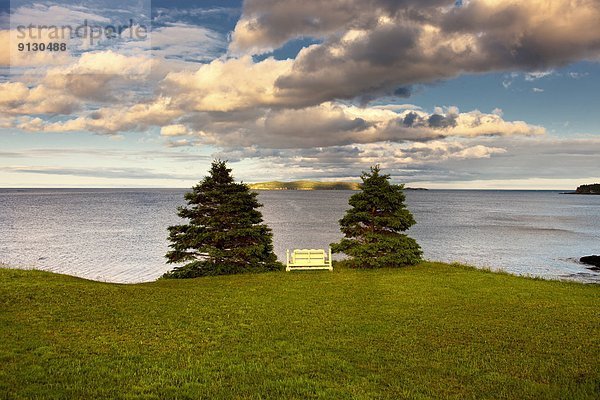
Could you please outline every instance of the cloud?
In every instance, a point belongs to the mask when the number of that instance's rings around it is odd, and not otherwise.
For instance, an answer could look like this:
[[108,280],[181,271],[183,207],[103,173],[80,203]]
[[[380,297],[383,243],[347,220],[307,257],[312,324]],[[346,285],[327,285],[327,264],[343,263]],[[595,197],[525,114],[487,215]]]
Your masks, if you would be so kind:
[[232,143],[248,146],[257,145],[268,148],[303,148],[335,146],[386,141],[394,142],[425,141],[448,137],[508,136],[519,135],[538,135],[546,133],[543,128],[520,121],[505,121],[500,115],[483,113],[477,110],[461,113],[455,106],[437,110],[433,113],[417,110],[406,110],[398,112],[380,108],[362,107],[332,103],[325,103],[318,106],[296,109],[270,110],[256,118],[253,122],[229,123],[221,130],[218,121],[206,129],[206,134],[212,134],[213,143],[225,148]]
[[61,90],[57,91],[51,89],[44,85],[41,85],[31,88],[21,82],[12,82],[8,82],[0,83],[0,112],[5,115],[22,114],[70,114],[78,108],[78,104],[76,98],[70,94]]
[[[148,20],[149,14],[149,4],[124,5],[117,8],[97,8],[90,4],[65,6],[34,4],[13,8],[10,14],[1,14],[2,24],[12,29],[0,30],[0,47],[11,50],[0,53],[0,66],[7,66],[11,75],[10,84],[0,88],[0,112],[7,115],[26,115],[37,114],[42,118],[59,114],[70,115],[98,108],[98,103],[111,102],[125,107],[136,102],[147,102],[149,98],[140,98],[154,92],[154,86],[170,72],[197,66],[198,61],[206,62],[225,52],[227,42],[224,34],[206,28],[172,20],[155,27],[151,35],[144,40],[128,40],[127,31],[121,35],[121,39],[100,41],[93,46],[87,45],[77,38],[69,38],[69,32],[86,22],[91,25],[117,25],[132,18],[134,22],[150,25]],[[16,51],[16,44],[25,41],[64,42],[68,44],[68,51],[52,51],[22,52]],[[39,40],[19,39],[18,27],[28,35],[28,26],[33,25],[34,36],[41,34]],[[51,36],[56,28],[66,39],[57,39]]]
[[482,137],[475,139],[445,139],[428,142],[404,143],[379,142],[375,143],[318,148],[273,150],[256,147],[231,149],[215,155],[225,159],[236,160],[243,159],[260,160],[261,169],[253,172],[252,180],[313,178],[322,179],[353,179],[371,165],[378,163],[398,181],[407,182],[438,182],[519,180],[524,179],[580,179],[584,176],[600,176],[600,166],[597,162],[597,155],[600,150],[600,138],[562,138],[546,137]]
[[590,74],[586,72],[582,73],[576,72],[571,72],[567,74],[569,75],[568,76],[573,79],[580,79],[585,77],[589,75]]
[[133,100],[137,93],[127,89],[132,86],[144,83],[150,78],[161,78],[161,68],[152,68],[157,66],[157,62],[145,55],[127,56],[115,52],[111,50],[103,51],[86,53],[70,64],[46,68],[45,72],[41,75],[26,75],[8,82],[0,83],[0,112],[9,115],[54,114],[71,114],[82,109],[86,102],[114,102],[123,103]]
[[[287,2],[249,0],[244,5],[244,12],[233,36],[232,49],[245,52],[277,47],[292,39],[311,35],[322,40],[301,50],[295,59],[279,60],[268,58],[257,62],[248,54],[235,58],[222,57],[195,68],[168,72],[164,59],[169,53],[162,54],[159,61],[149,59],[146,53],[126,56],[109,50],[84,54],[76,63],[52,68],[37,82],[13,82],[0,85],[0,111],[10,115],[45,114],[80,114],[75,118],[50,121],[43,117],[20,118],[16,126],[26,130],[63,131],[86,130],[105,133],[161,127],[163,136],[175,135],[169,125],[180,125],[203,136],[201,141],[221,145],[238,141],[243,144],[278,147],[367,143],[378,141],[428,140],[451,136],[538,134],[545,130],[521,121],[504,121],[500,115],[477,112],[459,113],[449,110],[427,114],[414,105],[367,105],[381,96],[409,96],[412,84],[447,78],[464,73],[522,69],[531,70],[527,77],[538,79],[550,73],[552,65],[597,55],[600,50],[600,35],[593,29],[577,36],[577,45],[567,46],[563,42],[573,41],[573,28],[590,26],[594,16],[600,16],[600,6],[594,2],[579,0],[575,8],[563,1],[502,2],[487,0],[466,3],[457,8],[447,1],[334,0],[326,3],[294,0]],[[176,45],[183,37],[188,41],[174,53],[190,51],[199,41],[208,40],[205,51],[211,53],[223,39],[209,30],[170,21],[156,30],[156,45],[161,49]],[[133,89],[148,82],[158,82],[153,97],[143,98]],[[349,106],[334,99],[359,99]],[[557,47],[556,54],[544,50]]]
[[[0,84],[0,125],[35,132],[91,132],[115,136],[127,131],[159,131],[166,147],[183,149],[212,145],[229,158],[257,160],[274,168],[284,167],[301,177],[323,174],[331,177],[354,176],[371,163],[382,163],[397,176],[435,179],[519,178],[518,166],[544,176],[558,173],[549,153],[572,150],[573,154],[561,153],[555,156],[582,168],[591,166],[584,144],[564,141],[551,145],[536,137],[547,134],[544,128],[521,121],[508,121],[498,108],[489,113],[477,110],[461,111],[455,107],[438,107],[429,111],[413,104],[398,104],[401,97],[410,97],[414,86],[466,74],[505,71],[507,88],[518,77],[533,82],[555,73],[554,69],[574,61],[600,57],[599,2],[590,0],[470,1],[457,8],[448,0],[332,0],[328,2],[305,1],[247,0],[226,55],[224,34],[178,21],[173,15],[166,15],[149,42],[127,44],[128,55],[115,48],[89,52],[62,64],[45,66],[37,76],[23,75]],[[298,38],[313,43],[300,50],[295,59],[257,58],[252,55],[268,52]],[[58,169],[44,168],[46,174],[86,174],[82,169]],[[104,176],[135,175],[135,171],[103,170]],[[536,146],[536,155],[527,159],[528,146]],[[154,46],[154,59],[143,47],[150,43]],[[1,32],[0,40],[8,41],[8,33]],[[82,16],[76,13],[69,17],[78,22]],[[596,141],[587,146],[597,150]]]
[[144,49],[151,49],[152,56],[168,59],[176,59],[195,63],[211,61],[225,52],[227,47],[227,42],[224,35],[210,29],[204,27],[191,25],[178,22],[174,22],[163,26],[155,27],[145,41],[135,41],[127,43],[129,47]]
[[[600,176],[600,166],[597,162],[597,155],[600,150],[600,138],[596,137],[586,138],[561,138],[555,137],[533,138],[521,137],[517,138],[490,138],[481,140],[480,144],[487,146],[497,146],[505,149],[506,153],[499,157],[492,157],[488,159],[473,159],[469,161],[451,160],[444,164],[449,169],[460,175],[468,176],[467,180],[478,179],[492,180],[497,179],[522,179],[531,178],[554,179],[580,179],[586,176]],[[443,180],[451,180],[447,178]]]
[[25,26],[39,22],[44,22],[39,25],[51,25],[58,26],[69,25],[76,26],[83,23],[86,20],[90,22],[111,23],[110,19],[99,14],[99,12],[82,7],[51,4],[47,5],[39,3],[35,3],[27,6],[23,6],[13,9],[10,15],[10,22],[12,26],[24,25]]
[[528,73],[525,74],[525,80],[528,81],[533,81],[544,78],[548,76],[550,76],[555,73],[554,72],[553,70],[550,70],[546,71],[536,71]]
[[[29,67],[44,67],[54,65],[63,65],[68,63],[73,60],[70,54],[66,52],[51,52],[47,51],[27,52],[21,52],[16,49],[17,43],[21,42],[26,43],[22,39],[18,39],[18,33],[16,30],[0,29],[0,46],[3,50],[0,54],[0,66],[5,67],[10,67],[16,71],[20,68]],[[42,33],[40,40],[45,43],[50,40],[46,31]],[[51,39],[55,42],[62,42],[55,39]]]
[[208,144],[223,147],[258,145],[267,148],[300,148],[337,146],[358,143],[427,141],[448,137],[460,137],[538,135],[545,134],[544,128],[521,121],[506,121],[497,112],[488,114],[478,111],[460,112],[457,107],[437,108],[431,113],[416,109],[405,109],[399,112],[384,108],[363,107],[334,103],[325,103],[318,106],[294,109],[268,109],[237,112],[208,112],[186,113],[169,98],[161,98],[151,103],[138,104],[126,109],[116,108],[104,108],[79,118],[49,123],[38,118],[20,119],[19,128],[32,131],[60,132],[77,131],[90,131],[107,134],[114,134],[122,131],[147,129],[153,126],[161,126],[161,135],[166,137],[193,136],[195,140],[188,138],[168,143],[181,145]]
[[314,178],[322,180],[333,179],[356,180],[362,171],[375,164],[379,164],[397,179],[414,181],[426,176],[438,175],[444,177],[451,173],[442,164],[449,160],[487,158],[504,153],[504,149],[484,146],[474,146],[458,141],[435,141],[426,143],[409,143],[403,144],[386,142],[318,148],[294,149],[267,149],[256,147],[231,149],[217,153],[213,156],[232,161],[247,160],[259,161],[263,168],[253,172],[251,179],[255,181],[267,179],[309,179]]
[[412,166],[426,164],[435,164],[452,159],[458,159],[462,160],[469,159],[489,158],[493,155],[506,153],[505,149],[497,147],[490,147],[482,145],[476,145],[472,146],[466,143],[454,140],[435,140],[437,141],[412,143],[401,145],[395,144],[390,146],[388,143],[375,143],[364,147],[365,163],[378,163],[397,166],[403,164],[406,166]]
[[257,107],[275,105],[284,101],[278,98],[277,90],[274,85],[276,79],[290,69],[292,60],[278,61],[271,58],[255,64],[250,56],[245,56],[238,59],[232,59],[224,61],[219,59],[200,67],[194,72],[186,71],[169,73],[162,84],[163,93],[172,96],[183,109],[199,111],[229,111]]
[[9,166],[7,167],[0,167],[0,171],[4,172],[15,173],[54,175],[63,175],[100,178],[106,178],[145,179],[183,179],[190,180],[197,179],[197,176],[192,175],[165,173],[153,171],[148,169],[138,168],[70,168],[43,166]]
[[16,119],[18,128],[28,131],[47,132],[59,132],[86,131],[107,134],[116,134],[123,131],[143,130],[153,126],[159,126],[168,125],[183,114],[184,111],[171,107],[171,98],[159,98],[151,102],[138,104],[124,109],[119,107],[99,109],[88,114],[77,118],[54,122],[49,122],[37,117],[33,117]]
[[186,147],[190,147],[199,145],[199,141],[196,139],[179,139],[175,140],[171,140],[167,141],[167,146],[171,148]]
[[384,0],[332,0],[325,2],[294,0],[283,2],[275,0],[245,0],[242,16],[233,33],[231,47],[233,51],[240,52],[262,53],[281,46],[288,41],[300,37],[326,38],[341,31],[346,31],[352,28],[359,30],[371,27],[379,15],[383,16],[393,14],[406,7],[426,7],[447,5],[448,1],[438,0],[398,0],[394,1]]
[[168,160],[170,162],[191,162],[206,161],[210,160],[210,156],[196,153],[197,152],[188,152],[168,150],[129,150],[109,148],[96,149],[92,148],[85,148],[69,147],[67,148],[32,148],[25,150],[5,152],[0,152],[0,157],[27,159],[48,159],[50,160],[58,158],[64,160],[70,157],[78,157],[82,156],[95,159],[107,159],[111,164],[118,160],[130,159],[135,160],[136,163],[142,161]]
[[189,129],[189,128],[182,124],[175,124],[173,125],[167,125],[162,127],[160,132],[162,137],[163,136],[171,137],[176,136],[184,136],[191,135],[192,133]]
[[[30,74],[44,72],[47,66],[70,64],[89,51],[102,51],[108,48],[117,49],[123,54],[131,48],[141,48],[140,42],[147,44],[145,50],[150,50],[150,42],[128,36],[128,28],[119,38],[107,39],[105,27],[110,27],[114,33],[117,26],[121,27],[133,20],[133,25],[149,27],[150,3],[121,4],[118,9],[110,7],[99,7],[91,2],[85,2],[78,5],[70,4],[65,5],[33,3],[14,4],[9,13],[1,15],[2,26],[11,28],[0,32],[0,42],[6,50],[0,58],[0,65],[10,66],[13,74],[17,75],[23,72]],[[18,51],[16,46],[21,43],[27,45],[34,43],[62,43],[66,45],[66,50],[54,51]],[[134,41],[139,43],[135,46],[129,46]],[[94,39],[90,31],[94,27]]]
[[232,52],[260,53],[278,47],[292,39],[309,36],[323,41],[302,49],[294,61],[292,70],[281,75],[275,82],[275,91],[287,99],[302,99],[304,105],[315,104],[336,99],[349,99],[369,93],[392,94],[396,88],[455,77],[462,74],[520,70],[531,71],[530,78],[538,77],[554,67],[585,59],[597,59],[600,55],[600,31],[596,28],[600,16],[600,4],[593,0],[554,0],[511,1],[483,0],[469,2],[460,7],[452,7],[452,1],[435,1],[341,0],[326,2],[297,1],[287,2],[250,0],[245,3],[243,15],[235,29],[231,46]]
[[393,111],[414,110],[419,110],[423,109],[419,106],[412,104],[384,104],[380,105],[373,106],[370,108],[376,109],[389,110]]
[[2,151],[1,153],[0,151],[0,158],[16,158],[20,157],[20,154],[16,152],[6,152]]
[[260,170],[255,172],[251,179],[256,181],[267,179],[318,179],[322,180],[335,179],[353,180],[372,165],[379,164],[397,180],[408,182],[439,176],[443,179],[454,174],[445,167],[443,163],[453,160],[464,160],[485,159],[506,153],[504,149],[482,145],[472,146],[467,143],[452,141],[436,141],[424,143],[391,143],[387,142],[319,148],[273,150],[258,148],[233,149],[215,154],[215,156],[230,160],[251,159],[259,160],[269,174],[261,174]]

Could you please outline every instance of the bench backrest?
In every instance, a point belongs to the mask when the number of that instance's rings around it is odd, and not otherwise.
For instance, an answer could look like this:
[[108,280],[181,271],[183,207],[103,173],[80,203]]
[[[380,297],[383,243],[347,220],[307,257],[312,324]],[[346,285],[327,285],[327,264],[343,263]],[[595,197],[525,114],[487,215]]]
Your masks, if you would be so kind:
[[325,263],[325,251],[321,249],[295,249],[292,254],[292,262],[296,264],[311,264],[320,265]]

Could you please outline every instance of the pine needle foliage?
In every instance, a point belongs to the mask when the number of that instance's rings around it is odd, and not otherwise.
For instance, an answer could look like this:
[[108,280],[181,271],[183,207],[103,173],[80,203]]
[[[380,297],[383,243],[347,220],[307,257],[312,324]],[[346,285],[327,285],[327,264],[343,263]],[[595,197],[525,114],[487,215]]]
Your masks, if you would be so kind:
[[421,261],[422,252],[420,247],[414,239],[403,233],[416,223],[411,212],[405,207],[405,196],[403,190],[403,185],[394,185],[389,182],[391,176],[381,173],[380,167],[377,165],[370,168],[370,172],[363,172],[361,176],[362,182],[360,186],[361,191],[351,196],[348,203],[351,207],[340,221],[340,230],[345,236],[340,242],[331,244],[332,252],[337,253],[345,253],[349,258],[343,263],[349,267],[357,268],[399,267],[416,264]]
[[181,218],[188,219],[189,223],[169,227],[170,250],[166,255],[167,263],[184,264],[165,274],[164,278],[191,278],[212,275],[224,275],[248,272],[257,272],[278,270],[283,267],[277,260],[273,250],[271,229],[263,221],[262,215],[258,208],[262,206],[257,200],[257,193],[251,191],[247,185],[235,182],[225,161],[215,160],[212,164],[209,174],[189,192],[184,195],[188,206],[178,208],[178,214]]

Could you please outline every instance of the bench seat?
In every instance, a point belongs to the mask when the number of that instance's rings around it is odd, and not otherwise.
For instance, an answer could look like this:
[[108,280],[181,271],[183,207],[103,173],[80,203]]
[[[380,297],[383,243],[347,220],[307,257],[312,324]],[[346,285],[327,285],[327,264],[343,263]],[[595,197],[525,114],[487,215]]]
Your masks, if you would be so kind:
[[332,271],[333,269],[332,264],[331,249],[329,249],[327,257],[325,250],[321,249],[295,249],[290,253],[289,248],[286,252],[287,263],[286,264],[286,271],[299,270],[319,270],[324,269]]

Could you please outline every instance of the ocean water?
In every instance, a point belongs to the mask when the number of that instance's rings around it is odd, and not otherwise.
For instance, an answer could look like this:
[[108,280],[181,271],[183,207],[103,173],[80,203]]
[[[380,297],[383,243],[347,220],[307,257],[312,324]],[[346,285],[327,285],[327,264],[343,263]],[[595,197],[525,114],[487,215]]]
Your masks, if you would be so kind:
[[[167,226],[181,222],[176,215],[176,206],[184,204],[182,189],[0,189],[0,263],[14,268],[37,268],[97,280],[128,283],[154,280],[172,267],[165,263],[164,255],[167,250]],[[600,283],[600,274],[590,271],[577,261],[581,256],[600,253],[600,196],[563,195],[552,191],[486,191],[431,190],[427,191],[407,191],[407,204],[418,222],[408,233],[420,243],[427,259],[449,262],[458,261],[482,267],[500,269],[517,274]],[[273,229],[275,250],[280,260],[285,261],[286,248],[324,248],[341,237],[337,223],[346,210],[350,191],[272,191],[259,194],[265,221]]]

